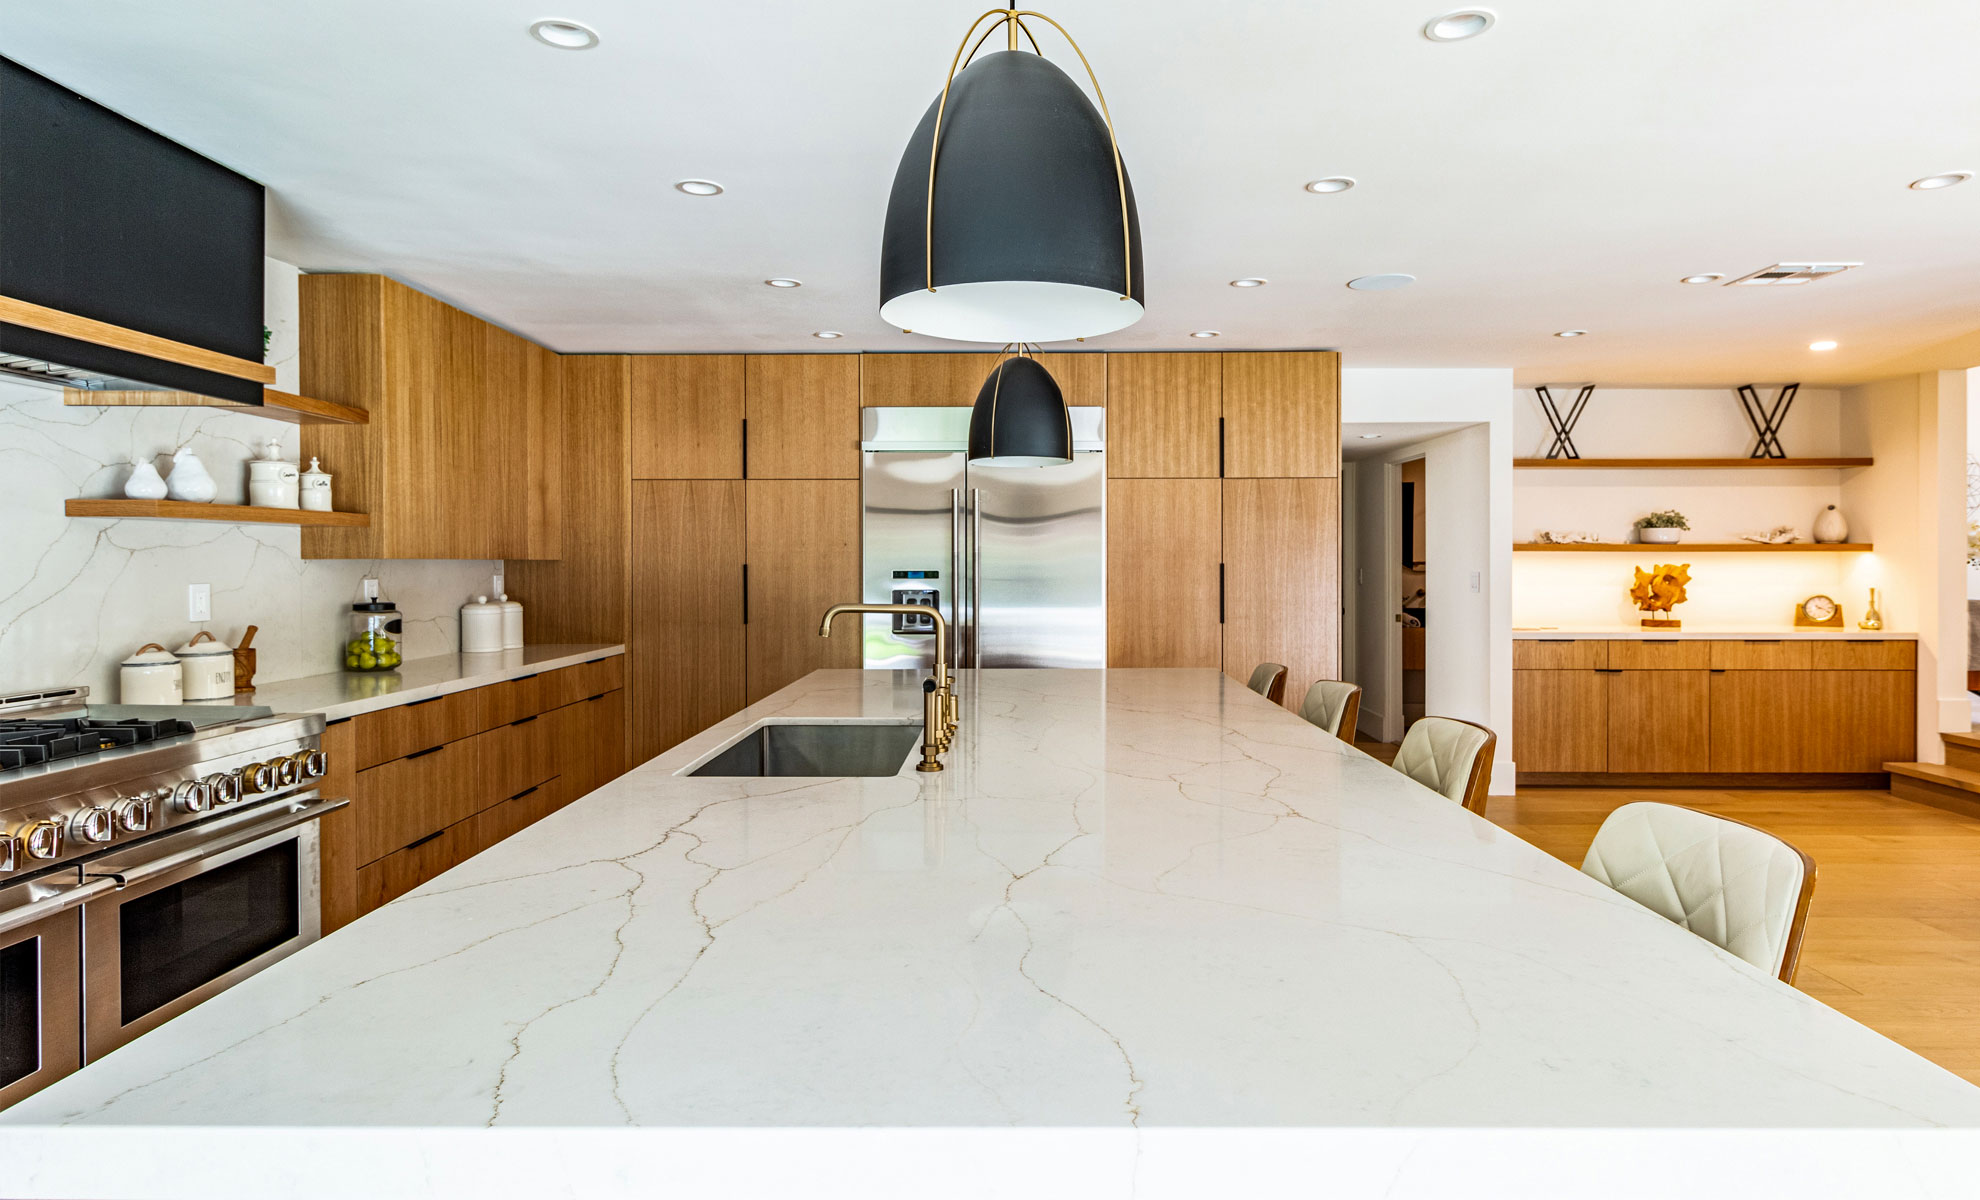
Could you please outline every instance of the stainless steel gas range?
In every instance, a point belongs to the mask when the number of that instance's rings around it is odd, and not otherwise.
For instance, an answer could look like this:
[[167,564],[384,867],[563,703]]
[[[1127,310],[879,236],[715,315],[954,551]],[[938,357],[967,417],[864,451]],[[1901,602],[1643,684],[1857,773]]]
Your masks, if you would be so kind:
[[316,785],[329,766],[320,746],[322,716],[276,716],[264,708],[213,706],[130,707],[88,705],[86,687],[0,695],[0,1108],[13,1103],[320,937],[319,818],[349,802],[320,796]]

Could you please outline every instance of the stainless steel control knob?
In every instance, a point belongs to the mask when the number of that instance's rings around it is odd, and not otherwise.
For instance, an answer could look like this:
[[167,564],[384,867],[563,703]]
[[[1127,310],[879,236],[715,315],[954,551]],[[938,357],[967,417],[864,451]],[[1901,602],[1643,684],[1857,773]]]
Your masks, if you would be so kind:
[[82,842],[97,844],[107,843],[113,840],[116,832],[114,815],[108,806],[91,806],[77,811],[70,817],[69,830],[70,836]]
[[0,835],[0,873],[12,872],[19,867],[22,853],[22,844],[20,839],[11,835]]
[[293,755],[284,758],[272,760],[267,764],[278,787],[294,786],[303,779],[303,755]]
[[179,784],[173,794],[173,804],[181,812],[195,814],[207,811],[213,804],[213,785],[210,779],[206,781],[187,781]]
[[243,792],[242,772],[237,771],[208,776],[202,782],[209,791],[210,805],[215,807],[236,802],[242,798]]
[[323,777],[327,772],[327,756],[322,750],[309,750],[296,753],[288,760],[296,765],[301,780],[313,780]]
[[55,819],[42,819],[27,826],[21,831],[20,840],[28,858],[46,861],[58,858],[62,851],[63,824]]
[[236,799],[240,794],[251,793],[265,793],[275,789],[275,771],[270,763],[260,763],[236,770],[232,775],[239,785],[239,790],[236,794]]
[[119,800],[112,806],[117,828],[123,833],[141,833],[149,830],[155,810],[155,801],[152,795],[147,794]]

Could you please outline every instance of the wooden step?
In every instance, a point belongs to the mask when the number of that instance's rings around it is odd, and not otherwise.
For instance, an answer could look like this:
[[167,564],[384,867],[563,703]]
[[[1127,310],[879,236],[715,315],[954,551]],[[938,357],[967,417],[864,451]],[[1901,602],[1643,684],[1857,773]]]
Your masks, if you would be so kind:
[[1970,732],[1960,733],[1944,733],[1940,735],[1946,750],[1947,765],[1980,772],[1980,736]]
[[1885,763],[1885,768],[1891,775],[1891,790],[1893,795],[1970,816],[1980,817],[1980,771],[1959,766],[1924,763]]

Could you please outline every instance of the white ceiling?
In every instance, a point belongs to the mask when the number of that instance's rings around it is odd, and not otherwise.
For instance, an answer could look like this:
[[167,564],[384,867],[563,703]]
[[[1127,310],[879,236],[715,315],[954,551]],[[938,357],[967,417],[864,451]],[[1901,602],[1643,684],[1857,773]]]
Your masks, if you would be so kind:
[[[1203,3],[1057,0],[1046,9],[1080,38],[1106,89],[1141,205],[1149,317],[1093,348],[1206,347],[1189,330],[1222,329],[1217,347],[1335,347],[1355,366],[1514,366],[1522,383],[1590,379],[1619,384],[1855,381],[1933,358],[1922,350],[1980,326],[1980,180],[1938,193],[1905,189],[1919,175],[1980,167],[1980,7],[1960,0],[1668,0],[1654,5],[1562,0],[1498,0],[1498,27],[1475,41],[1436,45],[1417,32],[1446,0]],[[311,270],[384,270],[562,350],[950,349],[884,326],[876,312],[878,242],[887,189],[909,130],[932,98],[976,3],[569,0],[356,0],[308,4],[242,0],[0,0],[0,51],[266,183],[273,194],[272,252]],[[1678,285],[1678,276],[1807,259],[1867,262],[1847,276],[1792,290]],[[540,47],[524,29],[546,14],[588,21],[604,34],[600,48],[574,53]],[[1407,271],[1421,281],[1399,292],[1350,292],[1349,277]],[[727,195],[695,200],[670,189],[683,176],[720,180]],[[1302,182],[1338,173],[1361,180],[1351,193],[1316,197]],[[805,280],[796,292],[761,286],[772,275]],[[1240,275],[1270,278],[1262,289],[1228,288]],[[1817,337],[1843,343],[1826,356],[1805,349]]]
[[1404,448],[1477,424],[1477,422],[1346,422],[1341,427],[1342,457],[1349,462],[1382,457],[1400,448]]

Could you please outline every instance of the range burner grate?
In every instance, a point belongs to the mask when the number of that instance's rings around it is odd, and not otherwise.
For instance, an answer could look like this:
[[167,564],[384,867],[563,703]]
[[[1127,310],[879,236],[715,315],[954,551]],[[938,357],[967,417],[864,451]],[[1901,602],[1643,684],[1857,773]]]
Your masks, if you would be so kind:
[[192,733],[195,727],[189,722],[173,718],[154,720],[133,718],[119,721],[109,721],[80,717],[37,719],[0,720],[0,770],[7,770]]

